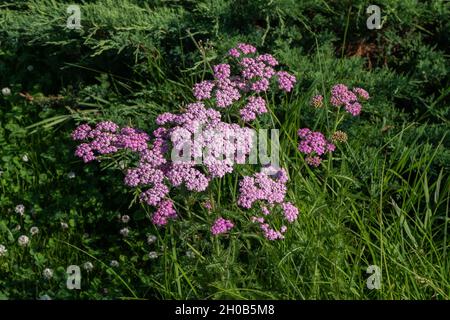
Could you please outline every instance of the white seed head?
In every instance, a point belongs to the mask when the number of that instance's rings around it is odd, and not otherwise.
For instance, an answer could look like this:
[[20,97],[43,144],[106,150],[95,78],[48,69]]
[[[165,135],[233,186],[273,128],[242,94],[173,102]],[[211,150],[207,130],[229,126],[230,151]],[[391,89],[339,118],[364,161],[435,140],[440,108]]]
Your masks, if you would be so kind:
[[94,267],[92,263],[88,261],[87,263],[86,261],[83,265],[83,268],[87,271],[89,272],[93,270]]
[[127,237],[129,234],[129,230],[128,228],[124,228],[120,230],[120,234],[124,237]]
[[11,92],[10,88],[6,87],[2,89],[2,93],[4,96],[8,96],[12,93]]
[[117,260],[113,260],[110,262],[110,266],[113,267],[119,267],[119,262]]
[[21,235],[18,239],[18,244],[23,247],[27,246],[29,243],[29,238],[25,235]]
[[155,235],[148,235],[147,240],[148,245],[150,245],[156,242],[157,238]]
[[128,215],[124,215],[121,217],[121,221],[124,223],[128,223],[130,221],[130,217]]
[[6,256],[7,251],[6,247],[4,245],[0,245],[0,257],[4,256],[5,254]]
[[21,215],[22,217],[24,214],[25,210],[25,206],[22,204],[20,204],[15,207],[15,211],[16,213]]
[[32,236],[33,236],[39,233],[39,228],[35,226],[33,226],[32,228],[31,226],[30,233]]

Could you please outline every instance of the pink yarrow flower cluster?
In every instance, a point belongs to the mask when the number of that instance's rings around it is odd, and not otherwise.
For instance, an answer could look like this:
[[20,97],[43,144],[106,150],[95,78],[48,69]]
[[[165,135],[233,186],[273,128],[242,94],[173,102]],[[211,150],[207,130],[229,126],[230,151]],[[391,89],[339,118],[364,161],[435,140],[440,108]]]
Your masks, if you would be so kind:
[[145,133],[129,127],[125,127],[119,130],[119,126],[111,121],[100,122],[93,128],[86,124],[83,124],[77,127],[72,134],[73,140],[84,140],[85,142],[80,144],[75,151],[75,155],[83,159],[84,162],[89,162],[98,158],[93,152],[103,155],[110,155],[122,149],[127,149],[133,152],[138,153],[140,158],[138,167],[127,170],[124,180],[125,184],[132,187],[142,187],[147,189],[141,192],[140,199],[148,204],[157,208],[152,220],[157,225],[163,225],[167,223],[168,219],[176,217],[176,213],[172,206],[171,200],[164,200],[169,192],[169,187],[165,184],[167,169],[162,167],[167,163],[164,154],[167,148],[167,143],[162,131],[157,129],[154,133],[155,138],[151,147],[149,144],[150,137]]
[[217,235],[221,234],[226,233],[234,227],[234,224],[229,220],[219,217],[214,223],[211,228],[211,230],[210,230],[213,235]]
[[[286,184],[288,180],[287,173],[284,169],[276,169],[272,167],[263,168],[262,172],[256,173],[252,176],[245,176],[240,183],[238,205],[244,208],[250,209],[255,206],[259,206],[262,214],[266,217],[270,215],[276,208],[280,209],[288,223],[292,223],[298,218],[298,209],[292,203],[285,201],[285,197],[287,189]],[[265,237],[270,240],[283,239],[287,228],[284,224],[278,231],[271,227],[266,221],[264,217],[252,216],[251,222],[258,223]]]
[[93,128],[87,124],[79,125],[72,134],[72,139],[80,141],[86,141],[78,146],[75,153],[78,157],[82,158],[84,162],[89,162],[95,160],[100,155],[102,155],[114,153],[122,149],[128,149],[134,151],[140,151],[146,149],[149,137],[146,133],[129,127],[122,128],[120,131],[118,125],[110,121],[101,121]]
[[[235,102],[241,99],[244,94],[253,93],[259,94],[267,91],[270,86],[271,79],[276,78],[280,89],[287,92],[291,91],[297,79],[292,75],[285,71],[277,71],[273,68],[279,64],[276,58],[269,54],[256,55],[256,48],[248,44],[240,43],[236,47],[229,50],[229,55],[237,59],[236,64],[236,69],[239,73],[235,75],[231,75],[231,65],[224,63],[213,66],[214,76],[214,80],[206,80],[199,83],[195,84],[193,89],[194,97],[198,100],[215,99],[215,105],[219,108],[226,108],[231,106]],[[251,96],[247,99],[247,103],[240,111],[241,118],[245,121],[252,121],[259,115],[267,112],[265,101],[260,97]]]
[[265,218],[261,217],[252,216],[251,218],[251,222],[259,224],[259,226],[262,231],[265,238],[272,241],[274,240],[281,239],[279,240],[284,239],[284,234],[287,230],[287,228],[284,224],[279,231],[276,230],[269,225],[270,224],[265,221]]
[[[252,121],[259,115],[267,112],[266,102],[259,94],[268,90],[272,79],[277,80],[279,89],[290,92],[297,79],[285,71],[275,71],[278,61],[270,54],[257,55],[255,46],[241,43],[229,51],[229,55],[236,59],[233,68],[227,62],[213,66],[214,79],[196,83],[192,91],[198,102],[188,104],[182,113],[176,114],[167,112],[159,115],[156,120],[158,127],[151,136],[146,133],[130,127],[121,128],[112,121],[103,121],[94,126],[82,124],[76,128],[72,134],[73,139],[80,142],[74,154],[85,162],[103,159],[99,156],[111,156],[118,151],[131,152],[137,155],[136,165],[125,168],[124,184],[128,186],[139,188],[141,201],[156,208],[151,221],[158,226],[163,226],[177,217],[173,202],[169,197],[169,192],[174,188],[184,187],[190,191],[200,192],[206,190],[212,178],[221,177],[233,171],[234,163],[244,163],[251,151],[253,135],[251,129],[222,121],[220,111],[206,108],[202,100],[211,99],[217,108],[227,108],[239,100],[245,102],[239,113],[243,121]],[[251,208],[255,202],[260,203],[263,216],[268,216],[277,207],[284,215],[286,221],[291,223],[297,219],[298,209],[290,203],[285,201],[287,173],[282,169],[270,174],[266,171],[245,178],[241,183],[241,195],[238,202],[243,208]],[[283,225],[279,230],[272,229],[267,222],[261,220],[260,227],[266,237],[271,240],[282,239],[287,227]],[[219,217],[211,228],[212,234],[217,235],[228,232],[234,225],[232,221]],[[239,74],[233,75],[231,70],[237,70]]]
[[171,115],[165,114],[161,117],[157,117],[157,123],[161,125],[172,125],[168,132],[171,138],[174,150],[178,153],[180,159],[185,157],[201,160],[208,173],[208,177],[198,171],[194,176],[191,173],[189,177],[178,179],[177,174],[183,175],[188,171],[192,172],[194,164],[188,161],[182,161],[174,164],[180,170],[175,173],[175,177],[171,177],[174,185],[178,185],[177,182],[182,180],[192,184],[192,179],[196,176],[200,179],[207,178],[202,184],[207,183],[210,178],[222,177],[227,173],[232,173],[234,163],[244,163],[251,150],[252,144],[252,132],[249,128],[241,127],[236,124],[231,124],[221,121],[221,116],[219,112],[213,109],[206,109],[203,103],[197,102],[187,106],[187,110],[182,115]]
[[[138,154],[139,158],[137,167],[127,169],[124,181],[125,185],[132,187],[138,187],[143,189],[140,195],[140,200],[157,209],[152,220],[158,226],[164,225],[176,216],[170,200],[166,200],[171,187],[180,187],[184,185],[188,190],[198,192],[206,190],[211,179],[217,177],[222,177],[227,173],[232,172],[234,163],[243,163],[251,150],[252,142],[252,131],[248,128],[243,128],[236,124],[229,124],[221,121],[221,116],[218,111],[211,109],[206,109],[202,102],[189,104],[184,112],[180,114],[164,113],[159,116],[156,122],[160,127],[153,132],[154,139],[150,145],[149,136],[137,130],[128,127],[120,129],[117,125],[111,122],[101,122],[93,129],[89,125],[83,124],[76,128],[72,135],[73,139],[86,141],[78,146],[75,155],[82,158],[86,162],[97,159],[96,153],[110,155],[122,149],[127,149]],[[174,152],[179,152],[179,160],[170,161],[166,160],[171,145]],[[202,159],[202,164],[198,163],[192,159]],[[187,151],[188,155],[187,160],[182,153]]]
[[157,210],[154,214],[152,218],[152,222],[156,225],[159,226],[163,226],[167,224],[169,218],[170,219],[175,219],[177,216],[175,209],[173,207],[173,202],[169,200],[165,200],[163,201],[162,201]]
[[316,167],[320,165],[321,161],[320,156],[327,152],[331,152],[335,150],[335,145],[330,142],[326,140],[325,136],[321,133],[312,131],[308,128],[299,129],[297,133],[301,140],[299,143],[298,148],[299,151],[307,155],[306,159],[305,159],[308,164]]
[[245,106],[245,107],[240,110],[240,114],[242,119],[247,122],[256,119],[257,115],[267,112],[266,103],[264,99],[260,97],[256,97],[252,96],[253,97],[249,97],[248,102]]
[[354,116],[356,116],[360,114],[362,107],[358,98],[364,100],[369,100],[369,95],[367,91],[361,88],[354,88],[353,90],[349,90],[347,86],[343,84],[338,84],[333,86],[331,90],[331,94],[330,103],[334,106],[338,107],[343,105],[346,111]]
[[230,56],[237,58],[241,56],[241,54],[246,55],[254,53],[256,53],[257,49],[253,46],[249,44],[241,43],[240,43],[234,48],[230,49],[228,53],[229,53]]

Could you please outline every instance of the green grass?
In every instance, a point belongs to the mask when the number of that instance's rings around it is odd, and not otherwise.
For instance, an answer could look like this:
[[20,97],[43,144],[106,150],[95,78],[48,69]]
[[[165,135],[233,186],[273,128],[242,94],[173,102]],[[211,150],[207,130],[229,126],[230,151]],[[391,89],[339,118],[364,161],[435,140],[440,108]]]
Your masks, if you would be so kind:
[[[107,1],[86,1],[85,33],[70,33],[44,22],[63,20],[54,1],[29,1],[23,7],[9,0],[0,16],[0,37],[7,44],[0,51],[0,87],[11,86],[12,96],[0,98],[0,240],[9,250],[0,260],[0,299],[34,299],[46,294],[57,299],[450,299],[449,220],[450,200],[448,94],[448,52],[442,52],[442,27],[448,24],[448,7],[433,0],[417,7],[410,1],[388,2],[386,9],[389,14],[386,29],[374,36],[365,34],[364,0],[351,7],[332,1],[319,5],[280,0],[267,7],[259,2],[242,2],[242,8],[234,8],[231,1],[159,4],[143,5],[141,1],[122,1],[134,16],[111,6],[111,11],[102,9]],[[280,161],[289,172],[288,197],[300,210],[299,219],[291,226],[284,241],[268,242],[247,219],[253,213],[236,206],[239,179],[257,169],[250,165],[238,165],[233,173],[212,182],[206,193],[177,192],[173,199],[180,218],[163,229],[154,228],[149,218],[154,210],[138,203],[137,192],[124,187],[118,157],[109,162],[83,164],[73,155],[75,144],[68,136],[77,123],[108,119],[150,131],[159,112],[176,112],[193,99],[190,89],[194,83],[208,76],[212,65],[221,61],[226,49],[237,41],[254,41],[260,52],[273,52],[286,69],[296,74],[298,82],[292,94],[266,96],[271,110],[252,125],[256,128],[276,128],[280,130]],[[371,95],[360,117],[342,119],[330,105],[318,110],[310,107],[310,98],[317,93],[327,95],[335,82],[366,88]],[[307,166],[297,148],[296,130],[306,126],[330,136],[338,128],[349,135],[348,142],[337,144],[337,149],[317,170]],[[95,264],[91,273],[82,269],[82,290],[67,290],[66,270],[69,265],[83,265],[87,260]],[[238,222],[229,236],[212,237],[208,228],[219,214]],[[378,51],[367,57],[351,56],[345,46],[359,42],[374,43],[387,52]],[[381,289],[369,290],[366,283],[370,264],[381,267]],[[27,248],[21,248],[16,240],[36,225],[40,230]],[[124,239],[118,232],[124,225],[116,216],[130,214],[130,236]],[[241,30],[232,26],[235,17],[250,19]],[[27,208],[23,218],[14,212],[14,207],[21,202]],[[27,22],[40,27],[21,34],[18,30]],[[41,276],[45,268],[54,269],[54,277],[48,281]],[[215,209],[209,213],[200,203],[211,200]],[[148,234],[157,235],[157,241],[150,245],[145,241]],[[27,101],[17,93],[30,92],[35,100]],[[34,64],[36,72],[26,73],[27,64]],[[317,10],[317,17],[309,22],[310,10]],[[148,259],[150,250],[158,253],[158,259]],[[432,24],[434,13],[445,18]],[[118,260],[120,267],[110,267],[110,260]],[[395,21],[401,30],[397,31],[388,22]],[[384,43],[396,43],[397,48],[385,47]],[[61,99],[53,102],[50,96],[59,94]],[[52,61],[46,69],[39,61]],[[61,221],[69,224],[69,229],[61,229]],[[260,17],[247,17],[255,11]],[[33,43],[31,53],[25,44]],[[28,163],[21,159],[28,154]]]

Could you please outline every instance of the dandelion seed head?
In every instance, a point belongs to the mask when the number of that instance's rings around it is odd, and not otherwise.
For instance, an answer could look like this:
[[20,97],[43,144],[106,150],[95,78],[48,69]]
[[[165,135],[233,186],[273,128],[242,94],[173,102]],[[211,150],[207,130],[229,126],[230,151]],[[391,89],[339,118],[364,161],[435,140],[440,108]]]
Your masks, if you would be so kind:
[[87,272],[91,272],[92,271],[94,267],[92,263],[88,261],[89,262],[85,262],[83,265],[83,267]]
[[48,280],[52,278],[53,276],[53,270],[49,268],[45,268],[43,271],[43,277]]
[[110,262],[110,266],[116,268],[114,267],[119,267],[119,262],[117,260],[113,260]]
[[25,206],[22,204],[20,204],[15,207],[15,212],[20,215],[23,216],[25,211]]
[[7,251],[6,247],[4,245],[0,245],[0,257],[2,257],[6,255]]
[[234,224],[229,220],[219,217],[214,223],[211,228],[211,232],[213,235],[217,235],[221,234],[226,233],[234,227]]
[[11,91],[10,88],[6,87],[2,89],[2,93],[4,96],[8,96],[11,95]]
[[157,238],[155,235],[148,235],[147,240],[147,244],[150,245],[156,242]]
[[30,233],[32,236],[33,236],[38,234],[39,232],[39,228],[35,226],[33,226],[32,228],[31,226]]
[[30,240],[29,240],[28,236],[24,235],[21,235],[18,239],[18,243],[21,247],[25,247],[29,245]]
[[129,233],[129,229],[127,228],[122,228],[119,233],[124,237],[128,237]]

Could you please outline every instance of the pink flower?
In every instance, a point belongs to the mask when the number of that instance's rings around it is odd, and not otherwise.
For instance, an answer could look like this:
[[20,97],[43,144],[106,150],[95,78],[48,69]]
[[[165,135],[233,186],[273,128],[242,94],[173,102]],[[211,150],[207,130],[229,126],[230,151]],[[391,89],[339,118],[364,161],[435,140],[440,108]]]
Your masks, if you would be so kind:
[[[270,80],[276,76],[280,89],[287,91],[291,91],[296,81],[296,77],[284,71],[276,72],[274,68],[280,63],[270,54],[264,54],[254,57],[246,56],[256,52],[256,48],[248,44],[240,43],[237,47],[229,50],[228,54],[234,58],[238,58],[236,68],[239,74],[231,74],[231,67],[227,62],[213,66],[214,80],[208,80],[195,84],[193,90],[194,95],[197,100],[214,99],[215,105],[219,108],[227,108],[240,99],[242,95],[251,91],[257,93],[266,92],[270,86]],[[241,116],[248,121],[254,120],[261,112],[256,112],[253,110],[245,109],[241,111]],[[164,114],[157,118],[157,124],[163,125],[168,122],[170,115]]]
[[167,112],[162,114],[161,114],[157,117],[156,122],[159,125],[163,125],[167,123],[176,121],[176,115],[175,115],[171,113]]
[[263,232],[265,238],[271,241],[273,241],[279,239],[284,239],[284,237],[282,233],[270,227],[271,226],[267,223],[260,223],[260,227]]
[[[298,210],[292,203],[284,201],[286,192],[287,174],[284,169],[280,169],[269,176],[268,172],[274,172],[273,168],[266,168],[263,172],[254,174],[253,176],[245,176],[240,183],[238,205],[248,209],[252,208],[253,204],[257,201],[261,203],[261,211],[264,216],[269,216],[270,212],[265,203],[269,204],[272,208],[276,205],[281,206],[285,219],[291,223],[297,219],[298,214]],[[285,225],[278,232],[274,229],[265,221],[264,217],[251,216],[251,222],[258,223],[265,237],[270,240],[283,239],[283,234],[287,229]]]
[[347,103],[345,106],[345,110],[354,116],[356,116],[360,114],[362,108],[361,104],[357,102],[352,102],[354,103]]
[[85,143],[83,143],[78,146],[75,152],[75,155],[81,158],[82,158],[85,163],[92,161],[96,159],[92,150],[92,149],[89,144]]
[[218,64],[220,65],[216,65],[213,67],[214,71],[214,76],[217,80],[221,80],[228,79],[230,76],[231,69],[229,64]]
[[250,89],[257,93],[268,91],[267,90],[269,87],[269,80],[265,78],[263,78],[259,80],[253,83],[252,84]]
[[271,66],[277,66],[278,64],[278,62],[272,55],[268,54],[263,54],[256,57],[257,62],[258,61],[261,61],[266,63]]
[[203,203],[203,207],[209,211],[212,211],[213,208],[211,200],[208,200]]
[[361,88],[356,87],[356,88],[353,89],[353,92],[359,96],[361,98],[365,100],[368,100],[369,98],[369,93],[365,90]]
[[298,209],[290,202],[286,202],[281,204],[286,220],[291,223],[293,222],[297,219],[298,213]]
[[[238,205],[247,209],[251,208],[256,201],[266,201],[270,204],[279,203],[283,202],[286,192],[286,188],[284,180],[280,181],[280,179],[277,175],[273,176],[269,176],[264,173],[256,173],[252,176],[245,176],[243,180],[240,183],[240,188],[239,190],[240,194],[238,200]],[[284,172],[284,169],[280,170]]]
[[266,103],[264,99],[260,97],[256,97],[252,96],[248,99],[248,102],[246,106],[240,110],[240,114],[242,119],[245,121],[251,121],[255,119],[257,115],[267,112]]
[[316,156],[309,156],[305,158],[306,163],[311,166],[316,167],[318,167],[321,163],[322,159],[320,157]]
[[[94,128],[85,123],[77,127],[71,135],[74,140],[81,141],[74,154],[87,162],[97,159],[101,155],[111,155],[120,151],[126,152],[127,158],[119,167],[126,172],[124,180],[125,185],[143,190],[140,195],[140,200],[157,209],[151,218],[155,225],[162,226],[177,216],[172,201],[168,199],[171,188],[184,186],[189,191],[202,192],[207,188],[212,178],[221,177],[233,171],[234,163],[244,163],[252,148],[253,133],[250,128],[222,121],[220,112],[214,109],[207,109],[201,100],[211,99],[217,108],[229,107],[241,99],[243,95],[252,92],[263,92],[269,90],[271,78],[276,77],[280,88],[289,92],[296,81],[295,77],[284,71],[276,72],[274,68],[279,62],[270,54],[255,56],[256,48],[248,44],[241,43],[229,51],[229,55],[237,59],[233,68],[239,73],[231,75],[232,67],[226,63],[214,65],[214,79],[203,81],[194,85],[193,94],[198,101],[187,105],[184,111],[178,114],[168,112],[160,114],[155,121],[159,128],[154,130],[152,136],[140,130],[130,127],[121,128],[112,121],[101,121]],[[262,214],[267,215],[274,206],[284,204],[286,215],[291,221],[295,210],[284,203],[288,178],[286,171],[277,169],[272,172],[261,172],[244,178],[240,185],[239,205],[250,209],[257,200],[261,206]],[[240,115],[244,121],[254,120],[258,115],[267,112],[266,100],[258,96],[245,96],[247,100],[245,106],[241,108]],[[280,239],[286,227],[276,231],[261,217],[256,220],[268,239]],[[214,235],[229,231],[235,225],[230,221],[219,217],[210,229]],[[173,154],[190,157],[175,160]],[[206,202],[205,207],[211,209],[211,205]],[[134,160],[135,165],[127,167]],[[127,156],[132,152],[135,156]]]
[[313,132],[307,128],[303,128],[298,131],[298,136],[303,139],[300,142],[298,147],[299,151],[305,154],[310,154],[314,153],[318,155],[321,155],[328,151],[334,151],[334,145],[328,142],[323,134],[319,132]]
[[215,85],[214,82],[210,81],[202,81],[202,82],[195,84],[193,89],[194,93],[194,97],[198,100],[202,100],[211,98],[211,92]]
[[241,73],[244,78],[247,79],[259,78],[264,77],[264,74],[266,66],[264,62],[257,61],[256,59],[252,58],[244,57],[240,62],[240,64],[243,68]]
[[237,58],[240,56],[240,52],[235,48],[233,48],[229,50],[228,53],[231,56]]
[[362,107],[358,101],[358,97],[364,100],[370,99],[368,92],[361,88],[355,88],[351,92],[346,85],[338,84],[332,87],[331,94],[330,103],[335,106],[344,106],[346,111],[355,116],[359,115],[361,111]]
[[161,183],[155,183],[151,188],[145,191],[140,194],[140,200],[152,206],[157,206],[162,200],[169,192],[169,189],[165,184]]
[[88,124],[82,124],[75,129],[72,134],[72,139],[75,140],[83,140],[87,139],[88,135],[92,129]]
[[357,99],[356,95],[351,91],[348,88],[348,87],[343,84],[338,84],[334,86],[333,85],[331,92],[331,96],[330,103],[334,106],[339,106],[356,101]]
[[305,159],[306,163],[311,166],[318,167],[322,160],[320,156],[327,152],[333,152],[335,149],[335,145],[330,142],[326,140],[325,136],[319,132],[314,132],[307,128],[299,129],[297,133],[301,140],[298,146],[298,150],[302,153],[306,154],[307,156]]
[[121,128],[120,134],[118,137],[118,144],[120,147],[129,149],[133,151],[145,151],[148,147],[147,143],[150,138],[147,133],[129,127]]
[[217,106],[221,108],[224,108],[229,106],[233,104],[233,102],[238,100],[239,99],[241,95],[240,96],[239,90],[231,86],[227,86],[222,89],[218,89],[215,94]]
[[256,52],[256,48],[253,46],[249,44],[241,43],[240,42],[237,46],[237,48],[241,50],[243,54],[251,54]]
[[175,219],[177,216],[176,212],[173,207],[173,202],[170,200],[163,200],[159,205],[156,212],[153,214],[152,221],[155,225],[159,226],[163,226],[167,224],[169,219]]
[[118,126],[118,125],[111,121],[102,121],[97,124],[95,129],[101,131],[111,132],[113,133],[117,131],[119,127]]
[[269,209],[265,206],[263,206],[262,205],[261,210],[264,215],[269,215],[270,213]]
[[216,220],[211,228],[211,232],[214,236],[215,235],[226,233],[234,227],[234,224],[229,220],[228,220],[221,217]]

